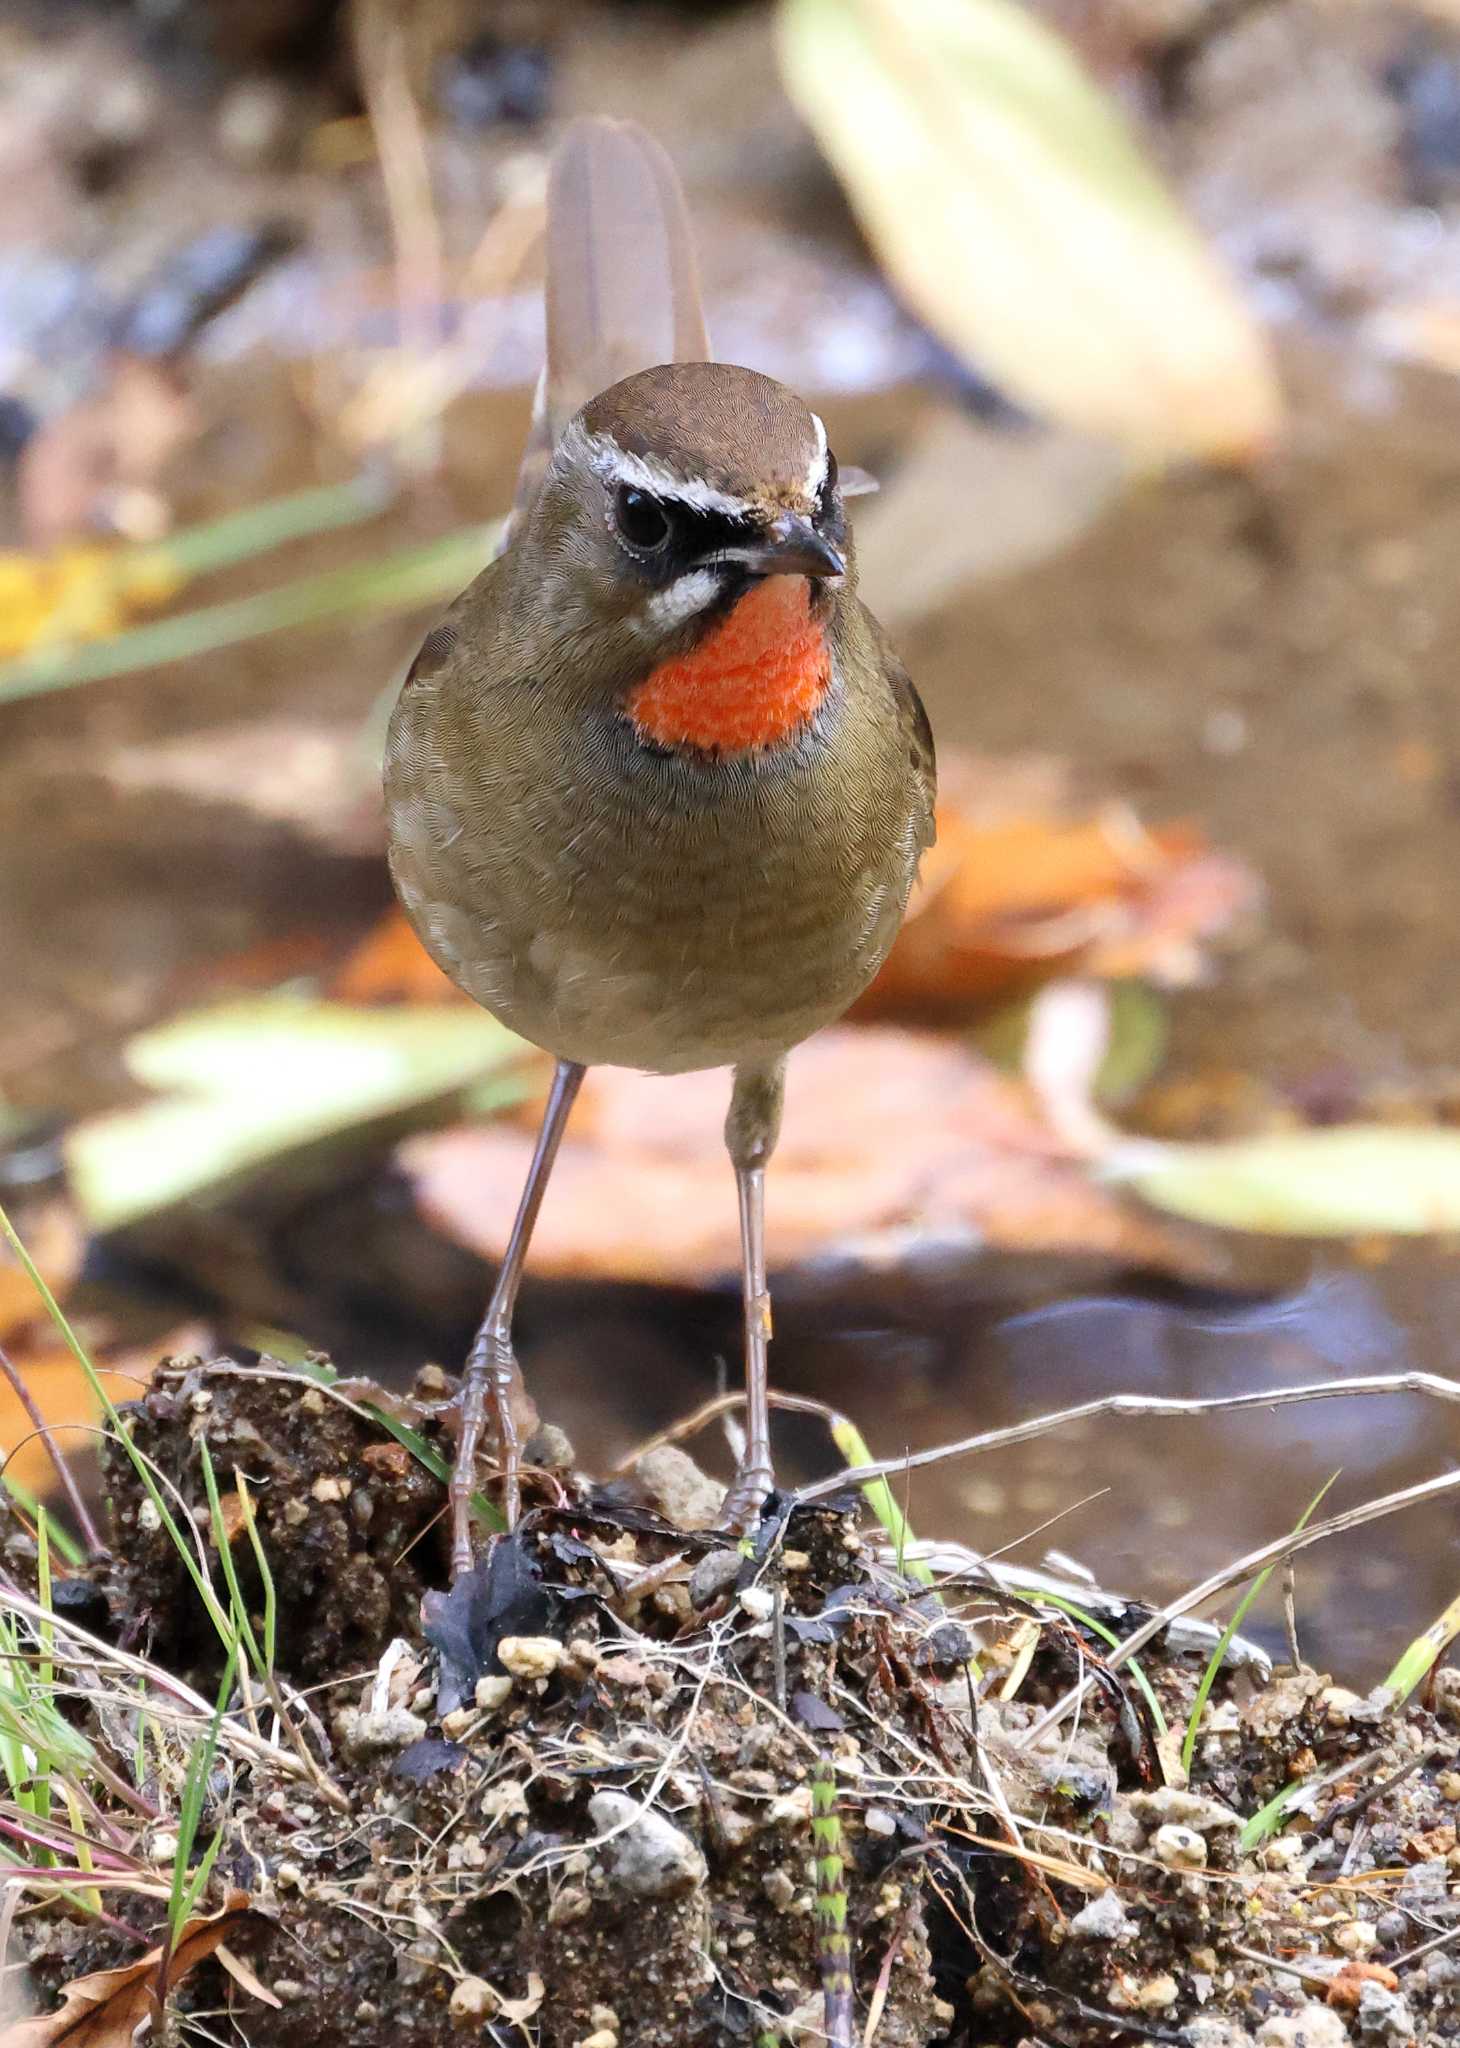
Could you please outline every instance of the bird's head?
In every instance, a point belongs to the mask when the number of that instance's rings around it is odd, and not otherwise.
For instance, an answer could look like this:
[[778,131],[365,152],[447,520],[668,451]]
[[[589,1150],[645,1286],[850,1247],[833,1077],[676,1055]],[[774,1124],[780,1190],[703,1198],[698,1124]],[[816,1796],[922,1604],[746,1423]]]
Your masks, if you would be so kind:
[[820,418],[782,384],[750,370],[720,363],[682,362],[644,370],[606,389],[575,414],[561,437],[528,524],[523,562],[565,636],[613,642],[626,675],[690,653],[758,583],[770,578],[801,579],[813,617],[824,615],[855,574],[837,467]]

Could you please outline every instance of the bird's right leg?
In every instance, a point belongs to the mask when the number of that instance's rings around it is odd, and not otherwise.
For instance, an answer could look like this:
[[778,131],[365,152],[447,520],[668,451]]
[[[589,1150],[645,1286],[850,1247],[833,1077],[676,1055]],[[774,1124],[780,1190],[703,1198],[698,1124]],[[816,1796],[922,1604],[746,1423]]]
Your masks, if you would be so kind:
[[520,1448],[512,1398],[517,1371],[512,1345],[512,1325],[520,1281],[531,1236],[568,1117],[586,1070],[582,1065],[561,1059],[557,1064],[522,1197],[491,1299],[467,1360],[463,1376],[458,1439],[448,1490],[452,1522],[452,1577],[462,1577],[472,1567],[471,1500],[475,1486],[477,1457],[489,1407],[497,1426],[503,1481],[503,1513],[509,1529],[515,1524],[520,1506]]
[[764,1173],[779,1132],[783,1102],[785,1059],[762,1066],[736,1067],[725,1136],[736,1175],[740,1211],[746,1382],[746,1432],[744,1453],[722,1508],[721,1527],[739,1536],[752,1532],[758,1522],[762,1504],[774,1481],[769,1428],[769,1395],[767,1349],[771,1334],[771,1303],[766,1279],[764,1233]]

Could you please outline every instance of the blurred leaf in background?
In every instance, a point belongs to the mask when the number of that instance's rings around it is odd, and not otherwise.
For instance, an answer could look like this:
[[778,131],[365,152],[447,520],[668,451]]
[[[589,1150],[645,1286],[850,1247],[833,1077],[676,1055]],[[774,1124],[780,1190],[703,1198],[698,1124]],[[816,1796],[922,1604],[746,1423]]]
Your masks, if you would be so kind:
[[[773,1260],[778,1270],[830,1257],[883,1270],[925,1250],[979,1261],[990,1250],[1092,1254],[1183,1277],[1212,1277],[1207,1245],[1093,1178],[1046,1121],[1027,1088],[951,1038],[897,1028],[861,1026],[824,1030],[796,1050],[767,1214]],[[661,1077],[599,1066],[590,1070],[554,1170],[553,1191],[534,1232],[533,1268],[536,1275],[697,1287],[735,1272],[739,1232],[722,1149],[727,1082],[722,1070]],[[524,1114],[411,1137],[398,1154],[424,1216],[442,1234],[494,1260],[501,1257],[534,1136],[535,1117]]]
[[1016,402],[1041,417],[1119,442],[1142,461],[1187,457],[1246,462],[1276,438],[1281,407],[1268,350],[1238,296],[1109,103],[1061,40],[1014,0],[782,0],[779,55],[787,88],[826,152],[891,280],[939,337]]
[[1193,1220],[1235,1230],[1319,1237],[1450,1234],[1460,1231],[1460,1130],[1356,1124],[1337,1128],[1290,1131],[1216,1144],[1159,1144],[1138,1140],[1115,1145],[1100,1163],[1108,1179],[1133,1186],[1153,1205]]
[[520,1060],[522,1043],[477,1006],[357,1009],[286,988],[179,1016],[131,1041],[125,1057],[132,1076],[157,1092],[153,1100],[80,1125],[68,1136],[67,1151],[72,1187],[88,1227],[112,1230],[183,1199],[203,1198],[239,1176],[298,1148],[371,1125],[460,1092]]
[[1201,976],[1203,944],[1255,909],[1261,891],[1254,873],[1236,857],[1211,848],[1195,828],[1177,823],[1148,829],[1128,806],[1109,802],[1082,806],[1072,799],[1068,765],[1047,757],[993,759],[947,750],[941,762],[937,842],[925,858],[902,931],[884,968],[858,1007],[859,1015],[967,1013],[1039,982],[1073,973],[1111,979],[1142,977],[1170,986],[1188,984]]

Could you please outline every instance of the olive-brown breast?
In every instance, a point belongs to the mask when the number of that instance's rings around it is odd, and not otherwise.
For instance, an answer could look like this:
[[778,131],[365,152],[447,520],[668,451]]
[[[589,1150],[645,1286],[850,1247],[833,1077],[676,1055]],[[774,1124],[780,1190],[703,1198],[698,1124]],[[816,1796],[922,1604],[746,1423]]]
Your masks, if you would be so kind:
[[[427,948],[453,979],[513,1028],[559,1056],[668,1072],[773,1057],[842,1013],[872,977],[892,943],[932,822],[932,751],[920,705],[870,615],[850,596],[837,599],[825,632],[818,698],[782,738],[736,749],[654,741],[620,705],[585,706],[579,693],[554,687],[554,675],[527,669],[500,616],[510,584],[505,561],[487,572],[434,641],[439,667],[419,666],[392,719],[385,774],[394,875],[410,916]],[[667,717],[662,695],[639,709]]]

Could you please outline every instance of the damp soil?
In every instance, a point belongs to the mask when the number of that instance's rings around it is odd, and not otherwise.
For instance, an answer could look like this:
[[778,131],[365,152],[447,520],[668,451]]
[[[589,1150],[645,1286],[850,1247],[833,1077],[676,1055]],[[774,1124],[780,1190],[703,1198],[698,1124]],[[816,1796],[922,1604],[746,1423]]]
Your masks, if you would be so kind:
[[[1321,2048],[1451,2041],[1459,2026],[1460,1690],[1453,1672],[1398,1710],[1305,1667],[1272,1671],[1253,1646],[1233,1642],[1202,1710],[1188,1782],[1175,1751],[1216,1636],[1170,1631],[1126,1667],[1079,1615],[1000,1590],[974,1559],[934,1590],[906,1579],[854,1499],[772,1509],[754,1539],[736,1546],[706,1527],[719,1493],[680,1451],[661,1451],[630,1481],[598,1486],[576,1470],[560,1432],[542,1432],[524,1520],[447,1591],[439,1483],[369,1409],[379,1390],[262,1365],[174,1362],[129,1416],[135,1444],[197,1527],[222,1597],[218,1542],[229,1544],[248,1606],[262,1603],[231,1475],[245,1471],[278,1598],[275,1690],[310,1757],[313,1780],[239,1762],[212,1778],[206,1832],[220,1842],[203,1908],[246,1894],[228,1949],[273,2003],[206,1961],[173,1992],[175,2015],[269,2048],[424,2048],[465,2038],[539,2041],[543,2048],[698,2048],[863,2036],[902,2048],[937,2042],[1110,2048],[1147,2039],[1214,2048]],[[107,1462],[116,1561],[66,1596],[93,1628],[211,1693],[220,1653],[175,1550],[123,1453]],[[62,1907],[17,1921],[41,2007],[64,1983],[133,1953]],[[1255,1840],[1252,1817],[1296,1782],[1307,1790]],[[428,1450],[449,1448],[438,1412],[409,1404]],[[211,1527],[201,1446],[220,1476],[220,1524]],[[123,1909],[149,1934],[145,1898]],[[1078,1714],[1050,1714],[1079,1685]],[[1147,1619],[1125,1608],[1117,1637]]]

